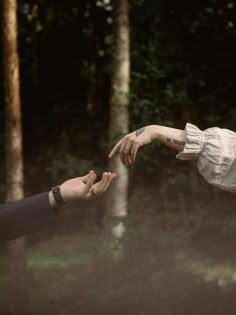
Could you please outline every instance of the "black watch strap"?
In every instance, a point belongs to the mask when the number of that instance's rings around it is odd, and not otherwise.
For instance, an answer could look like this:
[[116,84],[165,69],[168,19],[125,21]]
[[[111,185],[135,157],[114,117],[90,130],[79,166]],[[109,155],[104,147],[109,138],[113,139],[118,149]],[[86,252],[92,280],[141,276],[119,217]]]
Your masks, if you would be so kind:
[[57,208],[58,208],[62,207],[65,203],[65,201],[64,201],[60,192],[60,187],[59,185],[57,186],[52,187],[51,191],[52,191],[55,201]]

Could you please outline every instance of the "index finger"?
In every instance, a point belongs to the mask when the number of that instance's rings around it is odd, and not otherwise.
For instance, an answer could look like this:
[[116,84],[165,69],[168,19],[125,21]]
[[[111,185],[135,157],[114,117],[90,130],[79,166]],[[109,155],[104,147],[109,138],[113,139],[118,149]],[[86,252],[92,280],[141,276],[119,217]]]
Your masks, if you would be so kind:
[[122,143],[123,139],[123,137],[113,148],[111,152],[109,154],[109,158],[113,157],[117,152],[119,149]]

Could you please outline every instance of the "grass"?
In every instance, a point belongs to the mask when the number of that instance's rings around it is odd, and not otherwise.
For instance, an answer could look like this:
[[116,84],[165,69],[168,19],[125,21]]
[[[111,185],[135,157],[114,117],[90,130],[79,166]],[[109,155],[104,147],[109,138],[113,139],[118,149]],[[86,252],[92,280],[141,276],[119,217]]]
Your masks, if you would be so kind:
[[[125,237],[119,245],[122,249],[122,254],[118,260],[111,255],[111,246],[105,242],[101,230],[92,227],[88,229],[82,227],[79,231],[65,235],[58,235],[48,240],[35,245],[28,249],[27,259],[30,272],[29,283],[29,289],[31,314],[70,315],[76,314],[91,315],[105,314],[154,315],[183,315],[194,314],[233,315],[236,305],[234,294],[236,287],[236,271],[235,264],[236,260],[234,252],[228,249],[235,247],[234,240],[230,237],[234,232],[231,215],[222,219],[203,212],[158,213],[153,210],[149,210],[144,217],[138,213],[132,214],[127,222],[128,229]],[[6,257],[1,256],[0,261],[1,275],[0,286],[0,309],[2,315],[6,311],[7,287],[7,270]]]

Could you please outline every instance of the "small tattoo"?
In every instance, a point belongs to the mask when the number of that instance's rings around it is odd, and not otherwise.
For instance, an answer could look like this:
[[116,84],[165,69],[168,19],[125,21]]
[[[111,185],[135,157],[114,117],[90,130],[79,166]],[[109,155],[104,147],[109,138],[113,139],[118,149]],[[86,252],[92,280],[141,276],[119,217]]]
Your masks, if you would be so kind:
[[175,145],[185,146],[186,143],[183,141],[175,140],[177,139],[166,138],[166,141],[172,143],[177,144]]
[[140,134],[144,132],[145,128],[146,127],[143,127],[137,130],[136,131],[136,137],[140,135]]
[[181,146],[185,146],[185,142],[184,141],[180,141],[175,139],[173,139],[173,143]]

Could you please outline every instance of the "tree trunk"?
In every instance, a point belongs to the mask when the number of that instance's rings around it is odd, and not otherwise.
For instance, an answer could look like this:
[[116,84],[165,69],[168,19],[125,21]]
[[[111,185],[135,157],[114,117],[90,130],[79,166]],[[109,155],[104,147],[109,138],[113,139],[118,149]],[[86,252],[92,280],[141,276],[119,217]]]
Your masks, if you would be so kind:
[[[114,143],[114,137],[128,132],[129,119],[128,110],[128,101],[130,74],[130,44],[129,25],[128,4],[128,0],[115,0],[114,15],[114,31],[113,38],[114,42],[113,53],[113,63],[112,84],[110,104],[110,115],[109,138],[109,143]],[[118,177],[112,186],[109,193],[107,202],[105,223],[107,233],[118,238],[122,237],[125,230],[124,224],[122,219],[127,215],[128,176],[128,170],[122,165],[118,156],[117,156],[109,162],[109,169],[115,172],[118,176]]]
[[[19,64],[17,42],[17,5],[16,0],[3,0],[3,42],[4,76],[6,119],[5,134],[6,156],[6,179],[7,201],[14,201],[23,197],[23,170],[22,147],[21,113],[20,104],[19,69]],[[9,256],[10,286],[10,309],[13,314],[25,314],[27,305],[26,267],[24,239],[23,237],[16,240],[9,242],[8,250]]]

